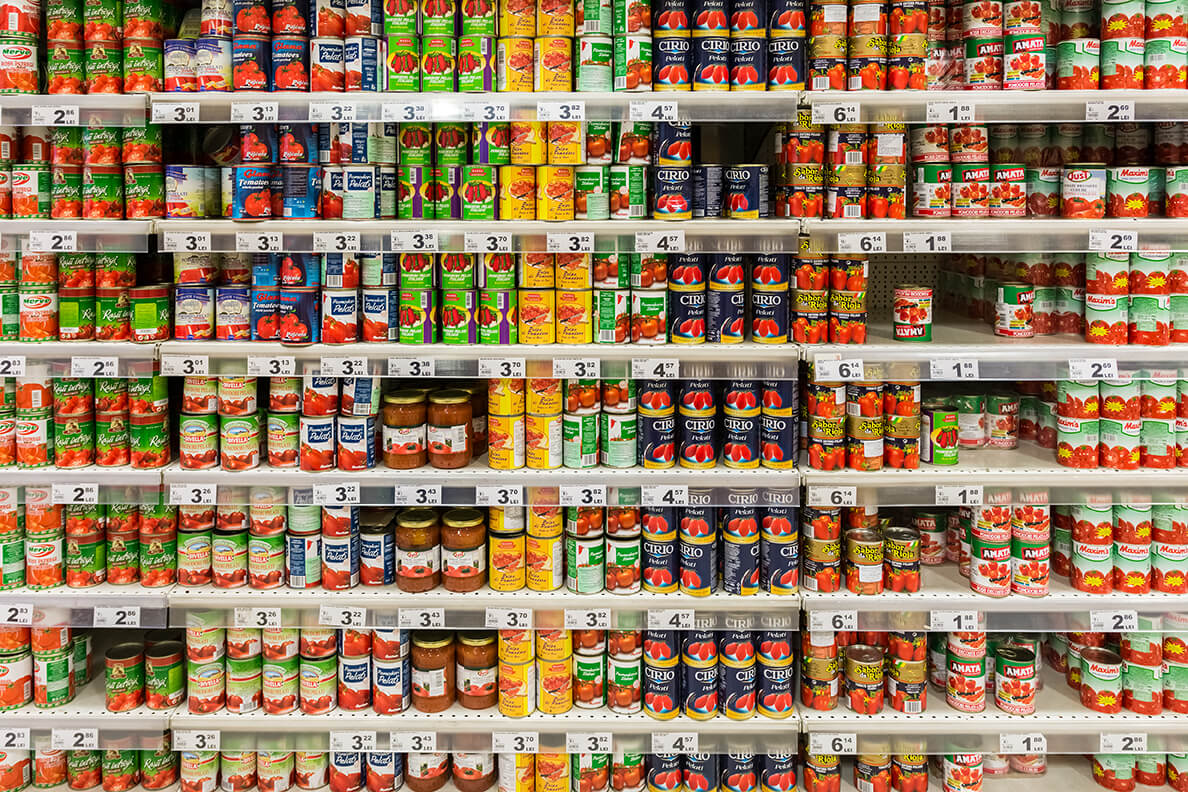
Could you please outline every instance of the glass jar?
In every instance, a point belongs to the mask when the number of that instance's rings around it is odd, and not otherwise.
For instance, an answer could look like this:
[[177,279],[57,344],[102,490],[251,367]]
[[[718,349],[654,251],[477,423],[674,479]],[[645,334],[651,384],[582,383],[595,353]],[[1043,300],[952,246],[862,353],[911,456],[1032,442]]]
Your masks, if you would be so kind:
[[405,759],[405,786],[412,792],[434,792],[444,786],[449,777],[450,754],[438,752],[409,752]]
[[459,792],[484,792],[493,786],[496,779],[498,763],[494,754],[483,752],[454,752],[452,756],[452,776],[454,785]]
[[412,469],[424,466],[428,460],[426,437],[427,407],[424,392],[416,390],[403,390],[385,394],[383,401],[383,458],[386,466],[395,469]]
[[441,581],[440,552],[440,528],[435,510],[420,508],[403,510],[397,517],[395,535],[395,562],[397,587],[402,591],[413,593],[429,591],[437,587]]
[[458,702],[465,708],[475,710],[487,709],[496,706],[498,695],[497,672],[497,647],[493,633],[480,632],[465,634],[459,637],[456,649],[457,663],[456,673]]
[[427,415],[428,424],[427,428],[428,460],[434,468],[449,469],[464,467],[472,461],[473,448],[471,396],[469,392],[462,390],[444,390],[430,394]]
[[459,508],[448,511],[442,519],[441,540],[442,574],[445,588],[450,591],[461,592],[476,591],[486,583],[487,577],[486,554],[486,530],[484,516],[480,510],[471,508]]
[[488,403],[487,388],[479,386],[468,386],[464,389],[470,393],[472,415],[471,422],[473,445],[473,454],[476,458],[486,452],[488,441]]
[[455,699],[455,651],[453,634],[445,631],[426,631],[413,633],[411,648],[412,682],[412,705],[420,712],[435,713],[443,711],[452,705]]

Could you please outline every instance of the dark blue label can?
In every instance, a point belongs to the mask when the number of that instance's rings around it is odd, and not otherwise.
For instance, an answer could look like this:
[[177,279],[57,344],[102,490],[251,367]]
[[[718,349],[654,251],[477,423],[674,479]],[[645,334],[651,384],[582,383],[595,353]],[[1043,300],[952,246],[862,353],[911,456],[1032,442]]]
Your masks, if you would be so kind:
[[[797,788],[796,778],[797,772],[796,753],[782,753],[772,754],[768,753],[761,756],[760,792],[791,792]],[[827,775],[840,775],[840,764],[834,766],[836,771]]]
[[760,581],[760,538],[756,535],[748,539],[726,538],[722,543],[722,569],[723,589],[730,594],[739,595],[752,595],[758,592]]
[[743,720],[752,717],[756,710],[757,672],[756,665],[752,659],[751,663],[738,667],[726,665],[720,666],[718,684],[719,709],[728,719]]
[[[682,786],[682,756],[678,754],[645,754],[644,758],[645,762],[647,785],[648,792],[675,792]],[[680,687],[678,678],[675,689],[678,696]],[[671,717],[675,717],[675,707],[674,713]]]
[[694,165],[693,217],[721,217],[721,203],[724,166],[719,164]]
[[799,556],[798,543],[794,537],[789,541],[778,541],[765,536],[760,543],[760,577],[762,589],[770,593],[784,595],[796,593],[798,589],[799,567]]
[[717,590],[717,545],[716,538],[698,539],[682,536],[679,539],[680,561],[680,592],[695,596],[705,596]]
[[675,533],[663,538],[644,536],[641,545],[641,566],[642,585],[645,590],[657,593],[672,593],[678,589],[678,568],[677,545]]
[[680,639],[680,632],[674,629],[650,629],[646,631],[643,647],[643,655],[645,664],[658,665],[675,665],[678,660],[680,653],[679,645]]
[[[696,720],[707,720],[716,716],[718,709],[718,667],[714,665],[704,667],[686,664],[682,666],[682,712],[686,717]],[[697,782],[690,779],[690,770],[687,765],[684,773],[686,789],[698,789]],[[716,772],[702,783],[710,782],[716,784]],[[686,756],[686,766],[690,757]]]
[[697,344],[704,343],[706,338],[706,292],[703,290],[686,292],[670,291],[669,318],[669,333],[672,343],[685,344]]
[[245,124],[240,126],[241,150],[241,162],[246,163],[273,163],[277,161],[278,151],[277,135],[275,124]]
[[306,123],[277,124],[278,146],[278,158],[281,163],[300,164],[318,164],[318,133],[315,125]]
[[279,273],[278,277],[281,285],[292,287],[316,287],[320,285],[321,255],[303,252],[293,252],[291,253],[272,253],[270,257]]
[[676,290],[704,288],[706,283],[705,268],[705,255],[698,253],[675,253],[669,255],[668,280],[670,288]]
[[691,84],[690,73],[690,57],[691,41],[688,37],[654,38],[653,45],[653,82],[657,90],[688,90]]
[[744,316],[746,308],[746,295],[742,289],[734,291],[720,291],[711,288],[707,294],[707,342],[712,343],[741,343],[745,336]]
[[661,469],[674,467],[675,461],[676,416],[670,409],[667,415],[651,415],[643,412],[638,415],[638,460],[638,464],[649,469]]
[[251,295],[251,337],[253,341],[274,341],[279,339],[279,289],[274,287],[258,288],[253,287]]
[[758,792],[758,783],[757,764],[755,755],[751,753],[732,753],[720,755],[720,768],[719,789],[723,792]]
[[279,316],[278,339],[281,343],[298,344],[320,343],[321,323],[319,317],[319,290],[312,288],[281,288],[279,300]]
[[323,173],[321,166],[315,165],[278,165],[281,178],[282,216],[287,219],[315,219],[320,216]]
[[687,789],[697,789],[706,792],[717,792],[718,768],[718,754],[689,754],[685,756],[684,771],[684,782]]
[[[767,43],[765,38],[731,36],[730,43],[730,91],[762,91],[766,89],[767,81]],[[750,13],[745,11],[741,12],[736,10],[735,15]]]
[[760,442],[762,466],[771,469],[789,469],[794,466],[797,441],[797,419],[792,416],[771,415],[765,412],[760,419]]
[[790,665],[774,666],[760,663],[758,667],[759,674],[758,711],[766,717],[781,719],[789,716],[794,711],[792,686],[796,668]]
[[788,292],[767,292],[755,291],[752,295],[751,330],[752,340],[758,343],[777,344],[787,343],[788,338],[788,325],[789,319]]
[[722,418],[723,431],[722,454],[725,466],[738,469],[750,469],[759,467],[759,421],[757,416],[747,416],[728,414]]
[[767,90],[805,90],[805,37],[787,37],[773,38],[767,40]]
[[[705,38],[693,38],[692,71],[693,91],[715,90],[720,91],[729,91],[730,41],[723,30],[720,34],[706,34]],[[695,15],[695,20],[707,16],[717,16],[717,12],[705,15],[701,14]],[[722,20],[725,25],[725,15],[723,11]]]
[[273,167],[265,164],[231,166],[232,190],[231,215],[233,219],[267,218],[272,216],[271,184]]
[[[645,663],[643,669],[643,695],[645,712],[653,718],[664,720],[676,717],[681,699],[681,670],[677,665],[657,666]],[[657,785],[653,788],[653,777],[649,767],[648,786],[656,792],[669,792],[672,788],[666,785],[667,777],[657,778]],[[654,760],[656,756],[649,755],[648,760]],[[680,764],[678,755],[676,765],[679,769]],[[675,774],[679,777],[679,770],[674,770]],[[675,787],[679,788],[679,780]]]

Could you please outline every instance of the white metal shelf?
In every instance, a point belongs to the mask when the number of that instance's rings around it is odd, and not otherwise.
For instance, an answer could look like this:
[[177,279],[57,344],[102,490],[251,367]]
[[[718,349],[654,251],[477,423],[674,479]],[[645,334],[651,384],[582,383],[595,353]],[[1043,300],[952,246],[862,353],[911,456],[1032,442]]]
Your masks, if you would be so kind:
[[[18,250],[29,252],[100,252],[143,253],[148,251],[148,238],[154,224],[151,220],[1,219],[0,223],[0,249],[11,252]],[[36,235],[34,241],[30,240],[30,234]],[[0,112],[4,112],[1,100]],[[15,97],[4,96],[4,100]]]
[[[72,502],[80,504],[88,503],[87,485],[95,485],[97,495],[93,502],[105,504],[157,503],[161,484],[161,469],[136,469],[128,465],[105,467],[92,464],[86,467],[72,468],[60,468],[53,466],[38,468],[23,468],[16,466],[0,468],[0,477],[7,486],[20,486],[24,487],[62,485],[60,494],[54,496],[61,503]],[[24,502],[28,492],[22,490],[18,495],[20,502]],[[71,489],[80,486],[81,490]]]
[[22,610],[27,606],[32,607],[32,627],[66,626],[88,628],[95,624],[95,608],[135,608],[135,618],[127,626],[150,629],[167,627],[168,623],[168,603],[173,586],[147,587],[138,584],[118,585],[105,582],[95,586],[80,588],[62,587],[38,590],[26,588],[6,589],[0,592],[0,615],[8,615],[10,607]]
[[151,710],[143,704],[132,711],[110,712],[105,707],[105,686],[102,651],[96,649],[92,660],[95,673],[92,681],[78,691],[72,701],[62,706],[42,709],[30,703],[18,708],[0,711],[0,728],[16,727],[33,729],[34,737],[40,731],[83,729],[92,728],[98,729],[101,749],[108,742],[144,735],[144,739],[159,738],[170,725],[170,720],[176,709]]
[[[1097,788],[1093,782],[1091,760],[1087,757],[1048,756],[1047,761],[1047,771],[1041,774],[1031,774],[1012,771],[1008,774],[998,775],[986,772],[982,777],[981,792],[1051,792],[1055,789],[1076,790],[1088,790]],[[858,792],[847,761],[840,774],[841,782],[839,792]],[[911,754],[911,740],[901,740],[892,744],[892,754]],[[930,769],[930,788],[941,788],[941,781],[937,772]]]
[[[115,360],[114,377],[148,376],[153,370],[152,366],[158,359],[156,345],[121,341],[49,341],[38,343],[11,341],[0,342],[0,360],[24,360],[27,375],[48,373],[54,376],[70,376],[74,357],[84,359],[80,364],[90,373],[95,360],[110,359]],[[34,370],[38,366],[49,366],[49,372]]]
[[6,94],[0,98],[0,122],[10,125],[26,126],[34,123],[32,113],[34,107],[78,107],[78,122],[83,126],[94,124],[109,126],[142,126],[146,119],[147,98],[145,94],[130,94],[98,94],[92,95]]

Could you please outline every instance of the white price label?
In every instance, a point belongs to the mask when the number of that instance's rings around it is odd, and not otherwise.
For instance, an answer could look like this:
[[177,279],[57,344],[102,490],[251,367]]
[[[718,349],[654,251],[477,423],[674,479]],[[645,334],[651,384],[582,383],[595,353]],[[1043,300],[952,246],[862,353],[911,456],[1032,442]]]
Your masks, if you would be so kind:
[[437,741],[435,732],[391,732],[389,736],[389,751],[405,753],[412,752],[437,752]]
[[594,234],[589,232],[581,232],[579,233],[547,233],[546,238],[546,251],[552,253],[588,253],[594,250]]
[[0,357],[0,376],[24,376],[26,367],[26,356],[22,355],[12,355],[5,357]]
[[360,487],[358,482],[342,482],[333,484],[314,484],[313,489],[313,505],[326,506],[358,505],[360,501]]
[[858,613],[855,609],[845,611],[809,611],[809,629],[813,631],[853,631],[858,629]]
[[230,121],[238,123],[276,123],[279,119],[279,103],[275,101],[253,101],[251,102],[232,102],[230,110]]
[[1135,103],[1131,101],[1107,101],[1095,100],[1086,103],[1085,114],[1085,120],[1092,122],[1114,121],[1127,122],[1135,120]]
[[174,231],[167,231],[163,233],[162,244],[162,252],[210,252],[212,247],[211,232],[201,231],[180,232]]
[[535,732],[493,732],[492,737],[492,753],[537,753],[539,749],[539,734]]
[[668,629],[689,630],[694,629],[694,611],[690,609],[648,609],[647,614],[647,629]]
[[1119,373],[1117,359],[1076,359],[1068,361],[1069,377],[1076,380],[1086,380],[1117,379]]
[[983,502],[983,485],[935,485],[935,505],[942,506],[967,506],[978,505]]
[[277,607],[236,607],[233,614],[234,626],[238,628],[281,628],[281,609]]
[[93,728],[85,728],[51,729],[51,750],[99,750],[99,729]]
[[80,108],[76,105],[49,105],[39,106],[35,105],[31,109],[31,123],[36,126],[78,126],[80,122]]
[[284,248],[282,232],[236,232],[236,251],[246,253],[262,253],[281,252]]
[[846,507],[852,507],[857,505],[857,489],[853,486],[812,486],[808,487],[807,498],[809,506],[829,508]]
[[352,377],[363,376],[368,373],[368,358],[361,356],[351,357],[320,357],[320,372],[323,377]]
[[653,732],[651,748],[653,754],[671,754],[675,753],[682,754],[697,753],[699,745],[698,734],[694,732]]
[[187,751],[199,750],[208,751],[220,751],[220,732],[216,730],[172,730],[172,746],[174,750]]
[[975,106],[971,103],[937,102],[927,102],[926,107],[926,122],[930,124],[964,124],[973,123],[975,119]]
[[117,376],[118,370],[118,357],[71,357],[71,376],[84,378],[97,377],[113,378]]
[[629,121],[675,122],[678,117],[678,104],[676,100],[630,100],[629,105]]
[[689,494],[688,487],[684,485],[643,485],[641,489],[641,504],[645,506],[687,506],[689,502]]
[[928,631],[968,631],[977,630],[979,625],[979,614],[975,611],[930,611]]
[[296,363],[295,358],[290,356],[274,357],[248,356],[247,361],[247,375],[252,376],[294,376],[296,372]]
[[674,379],[679,377],[680,365],[679,359],[657,359],[653,358],[645,359],[634,358],[631,362],[632,377],[638,379]]
[[30,736],[30,729],[18,727],[12,727],[8,728],[0,729],[0,750],[29,750],[31,747]]
[[333,232],[313,232],[313,239],[314,252],[325,253],[358,252],[361,247],[361,240],[360,233],[356,231],[337,231]]
[[486,608],[484,623],[487,629],[505,629],[526,630],[532,628],[533,621],[531,609],[517,608]]
[[1088,236],[1088,246],[1090,251],[1107,252],[1133,252],[1138,250],[1139,246],[1137,231],[1131,230],[1105,229],[1090,229]]
[[7,626],[31,626],[33,619],[34,611],[34,607],[32,603],[11,603],[9,604],[0,605],[0,624]]
[[999,734],[999,754],[1047,754],[1047,745],[1046,736],[1041,733],[1004,734]]
[[54,230],[56,231],[34,230],[29,232],[26,248],[27,252],[75,252],[78,246],[77,231]]
[[928,253],[951,252],[952,248],[951,232],[945,231],[943,232],[904,232],[902,239],[903,253]]
[[430,358],[388,358],[388,377],[435,377],[435,361]]
[[439,506],[442,502],[442,486],[438,484],[408,484],[406,485],[396,485],[394,489],[394,506]]
[[585,121],[585,101],[553,102],[537,101],[537,121]]
[[605,485],[589,485],[585,486],[561,486],[559,492],[559,505],[572,507],[591,506],[604,507],[607,503],[607,491]]
[[573,379],[588,379],[600,377],[600,360],[596,358],[558,358],[553,360],[552,371],[554,378]]
[[199,119],[199,102],[172,102],[170,103],[153,103],[151,110],[151,119],[153,123],[197,123]]
[[523,505],[523,488],[519,486],[476,486],[475,491],[475,506],[498,506],[502,507]]
[[385,122],[424,122],[429,120],[429,108],[427,103],[421,102],[398,104],[386,103],[381,106],[381,120]]
[[444,628],[446,623],[444,608],[401,608],[398,612],[397,622],[399,627],[405,629],[435,629]]
[[160,373],[164,376],[209,376],[209,357],[204,355],[161,354]]
[[685,236],[683,231],[636,231],[635,236],[635,252],[640,253],[658,252],[663,253],[677,253],[685,251]]
[[342,100],[324,102],[311,102],[308,109],[309,120],[313,122],[352,122],[356,120],[357,112],[357,106],[354,101]]
[[472,253],[503,253],[512,252],[513,248],[512,234],[508,232],[491,232],[471,233],[464,233],[464,251]]
[[571,753],[611,753],[613,749],[613,738],[610,732],[590,733],[574,733],[566,732],[566,752]]
[[170,484],[169,491],[170,505],[198,506],[203,505],[215,505],[217,489],[215,484]]
[[838,251],[842,253],[861,254],[886,252],[886,232],[860,232],[858,233],[838,233]]
[[864,362],[860,359],[824,359],[817,357],[814,362],[815,375],[818,381],[836,380],[841,381],[855,381],[865,379]]
[[366,625],[367,609],[360,607],[321,605],[319,608],[318,625],[339,628],[362,628]]
[[510,120],[510,104],[505,101],[491,101],[489,102],[465,102],[462,107],[462,120],[477,122],[502,122]]
[[437,231],[393,231],[390,235],[390,247],[393,252],[437,252],[440,244]]
[[1103,732],[1100,736],[1100,753],[1148,753],[1148,737],[1147,733],[1134,732],[1132,733],[1115,733],[1109,734]]
[[930,376],[931,380],[946,380],[979,379],[980,369],[978,361],[969,359],[945,358],[941,359],[930,359],[929,364]]
[[331,731],[329,742],[331,751],[372,752],[377,749],[377,733],[373,731]]
[[526,362],[524,358],[479,358],[478,363],[478,376],[486,378],[525,378]]
[[99,485],[95,483],[53,483],[51,489],[51,500],[54,505],[92,505],[98,503],[99,495]]
[[857,737],[856,733],[836,733],[821,732],[809,734],[809,752],[824,754],[855,754],[858,750]]
[[1112,611],[1090,610],[1090,630],[1097,632],[1134,632],[1138,630],[1138,613],[1134,610],[1118,610]]
[[811,121],[815,124],[851,124],[860,122],[860,105],[856,102],[828,104],[813,104],[811,112]]
[[565,609],[564,614],[564,623],[565,629],[594,629],[605,630],[611,628],[611,613],[609,608],[599,608],[601,609],[583,610]]

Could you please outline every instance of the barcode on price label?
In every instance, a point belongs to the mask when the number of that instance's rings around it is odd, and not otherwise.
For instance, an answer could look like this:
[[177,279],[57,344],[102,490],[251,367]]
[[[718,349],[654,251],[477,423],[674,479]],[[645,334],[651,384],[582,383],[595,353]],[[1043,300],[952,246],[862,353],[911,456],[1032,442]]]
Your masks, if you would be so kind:
[[177,102],[175,103],[153,103],[151,109],[152,123],[196,123],[199,119],[199,104],[195,102]]
[[345,100],[329,102],[311,102],[308,107],[309,119],[314,122],[352,122],[356,120],[357,112],[357,106],[354,102]]
[[320,372],[323,377],[354,377],[366,375],[368,371],[368,358],[361,356],[352,357],[320,357]]
[[1112,252],[1130,252],[1137,251],[1139,246],[1137,231],[1129,230],[1105,229],[1090,229],[1088,245],[1091,251]]
[[77,126],[80,122],[80,108],[76,105],[34,105],[31,109],[31,123],[36,126]]
[[230,109],[230,121],[240,123],[276,123],[279,118],[279,103],[275,101],[254,101],[250,102],[233,102]]
[[386,103],[381,106],[381,120],[385,122],[423,122],[428,120],[429,110],[427,103],[412,103],[400,104]]
[[553,378],[570,379],[594,379],[600,377],[600,360],[596,358],[558,358],[553,360],[552,368]]
[[522,358],[479,358],[478,363],[478,377],[495,378],[521,378],[525,377],[526,361]]
[[1068,361],[1069,375],[1071,379],[1118,379],[1118,369],[1117,359],[1074,359]]
[[930,124],[957,123],[973,123],[975,118],[975,106],[971,103],[933,102],[927,102],[926,107],[926,122]]
[[360,250],[361,244],[361,237],[359,232],[349,231],[339,231],[335,232],[313,232],[313,239],[314,252],[325,253],[348,252],[356,252]]
[[71,376],[85,378],[111,378],[117,376],[119,360],[115,357],[71,357]]
[[280,252],[284,249],[283,242],[283,234],[279,232],[236,232],[236,251],[250,253]]
[[929,372],[931,380],[946,380],[979,379],[979,365],[977,360],[949,358],[943,359],[933,359],[929,361]]
[[439,239],[436,231],[393,231],[390,235],[390,244],[393,252],[437,252],[439,248]]
[[683,252],[685,248],[685,236],[683,231],[640,231],[635,233],[635,249],[636,253],[659,252],[670,253]]
[[162,252],[210,252],[212,245],[210,232],[187,232],[165,231],[162,236]]

